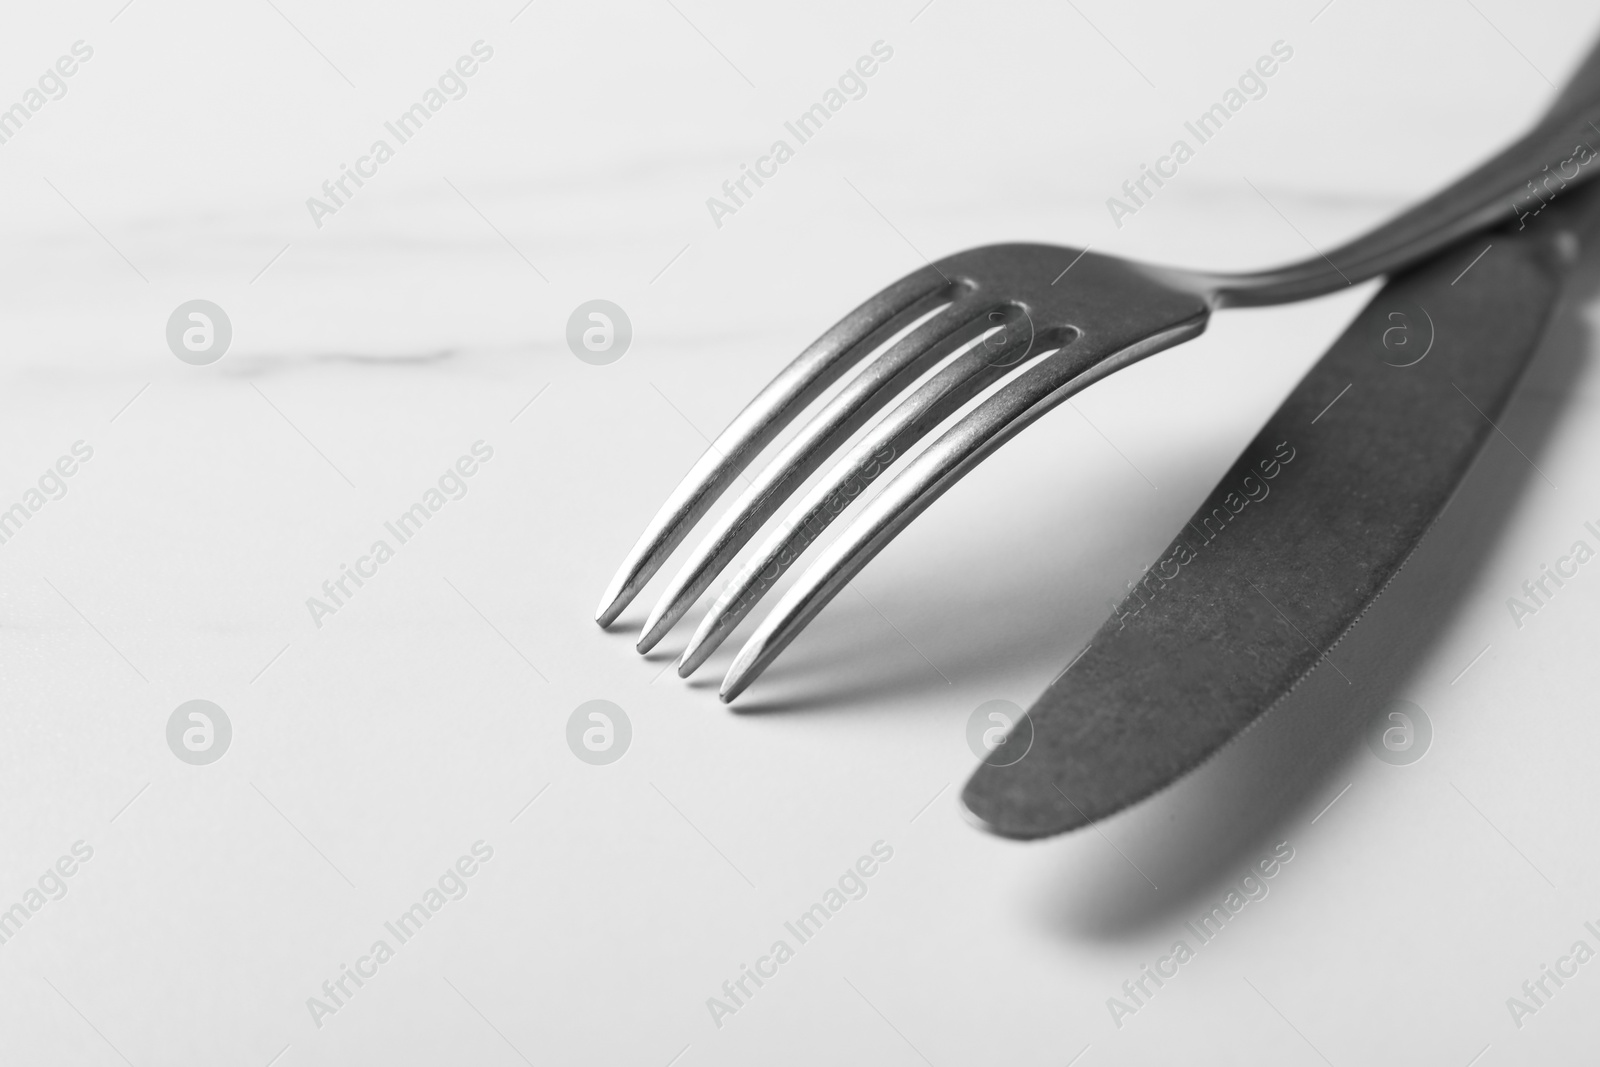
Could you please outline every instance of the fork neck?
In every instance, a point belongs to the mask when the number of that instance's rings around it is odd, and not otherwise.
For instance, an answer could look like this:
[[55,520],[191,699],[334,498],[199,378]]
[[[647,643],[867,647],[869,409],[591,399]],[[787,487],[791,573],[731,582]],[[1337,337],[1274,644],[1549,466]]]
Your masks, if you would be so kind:
[[1503,223],[1514,223],[1520,230],[1566,190],[1600,175],[1600,103],[1593,99],[1571,103],[1564,98],[1535,128],[1464,177],[1362,237],[1316,256],[1267,271],[1202,276],[1214,307],[1262,306],[1302,300],[1333,292],[1424,259],[1472,233]]

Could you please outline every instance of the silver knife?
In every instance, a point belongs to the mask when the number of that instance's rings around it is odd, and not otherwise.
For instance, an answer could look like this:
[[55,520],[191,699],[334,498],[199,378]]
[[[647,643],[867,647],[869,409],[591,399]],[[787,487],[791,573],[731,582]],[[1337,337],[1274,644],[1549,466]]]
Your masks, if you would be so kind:
[[1200,765],[1271,709],[1315,669],[1341,671],[1330,654],[1405,563],[1446,505],[1497,421],[1540,340],[1600,196],[1592,183],[1564,191],[1532,218],[1529,212],[1499,231],[1474,237],[1388,283],[1298,385],[1192,518],[1137,582],[1076,663],[1057,678],[966,784],[962,802],[981,826],[1004,837],[1037,838],[1077,829],[1139,802]]

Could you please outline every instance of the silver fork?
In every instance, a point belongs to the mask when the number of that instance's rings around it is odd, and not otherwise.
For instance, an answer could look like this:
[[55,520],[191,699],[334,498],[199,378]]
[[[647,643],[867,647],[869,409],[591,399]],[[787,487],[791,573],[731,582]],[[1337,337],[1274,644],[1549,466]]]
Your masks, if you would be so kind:
[[1214,308],[1275,305],[1315,297],[1419,261],[1480,228],[1535,213],[1569,183],[1588,179],[1600,143],[1599,108],[1592,90],[1574,103],[1560,103],[1529,133],[1447,188],[1367,234],[1328,253],[1260,273],[1212,274],[1146,265],[1069,247],[1029,244],[995,245],[959,252],[913,272],[877,293],[821,335],[740,412],[681,481],[638,540],[602,597],[596,618],[603,628],[615,620],[740,473],[798,414],[866,356],[892,341],[806,423],[704,537],[647,617],[637,648],[646,653],[675,625],[758,531],[842,444],[941,361],[950,360],[869,430],[789,514],[717,598],[679,659],[678,673],[685,677],[703,663],[846,505],[941,422],[1002,377],[1011,378],[908,463],[801,575],[738,653],[719,691],[725,702],[741,693],[860,569],[935,499],[1007,440],[1079,390],[1120,368],[1201,334]]

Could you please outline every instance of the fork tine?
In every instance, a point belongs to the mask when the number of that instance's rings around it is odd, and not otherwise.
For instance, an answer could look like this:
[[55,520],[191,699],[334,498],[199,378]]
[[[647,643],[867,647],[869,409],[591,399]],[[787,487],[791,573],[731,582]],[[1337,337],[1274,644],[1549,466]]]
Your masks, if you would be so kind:
[[730,423],[680,482],[641,535],[610,582],[597,608],[596,622],[609,627],[748,462],[771,441],[795,413],[803,409],[859,359],[905,325],[943,303],[958,287],[931,265],[915,271],[877,293],[828,329],[770,382]]
[[1003,333],[985,339],[935,374],[877,424],[793,510],[717,600],[692,637],[679,662],[678,674],[686,677],[699,667],[721,644],[781,576],[858,494],[943,420],[993,382],[1017,370],[1026,360],[1072,341],[1077,333],[1070,329],[1036,337],[1025,309],[1013,306],[989,316],[1000,315]]
[[977,407],[920,454],[867,506],[837,540],[830,544],[787,593],[740,650],[718,693],[724,703],[736,698],[778,656],[800,631],[894,536],[970,470],[1032,422],[1087,385],[1139,359],[1200,334],[1207,319],[1203,310],[1199,315],[1110,352],[1079,345],[1069,346],[1025,371]]
[[998,307],[959,297],[950,306],[916,328],[867,365],[800,430],[711,529],[650,612],[638,642],[639,652],[648,652],[664,636],[803,481],[829,458],[838,446],[889,403],[930,366],[995,327],[990,314],[1007,315]]

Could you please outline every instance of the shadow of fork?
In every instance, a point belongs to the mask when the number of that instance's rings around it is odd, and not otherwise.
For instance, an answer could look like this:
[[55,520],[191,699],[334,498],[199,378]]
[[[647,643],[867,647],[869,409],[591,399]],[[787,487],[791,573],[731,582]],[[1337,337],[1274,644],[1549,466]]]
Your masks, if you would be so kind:
[[[1184,455],[1164,464],[1163,482],[1196,487],[1192,495],[1159,492],[1139,481],[1131,493],[1119,489],[1136,478],[1115,461],[1067,467],[1057,460],[1094,432],[1065,416],[1058,422],[1043,421],[937,503],[862,576],[818,618],[764,677],[760,686],[731,706],[737,714],[869,712],[893,706],[921,716],[962,692],[963,712],[974,706],[973,691],[1027,705],[1043,684],[1090,640],[1119,590],[1107,576],[1136,574],[1203,498],[1203,488],[1228,468],[1249,434],[1214,434],[1211,439],[1187,442]],[[730,651],[720,651],[688,686],[713,692]],[[1098,514],[1091,524],[1083,520],[1084,500],[1093,500]]]

